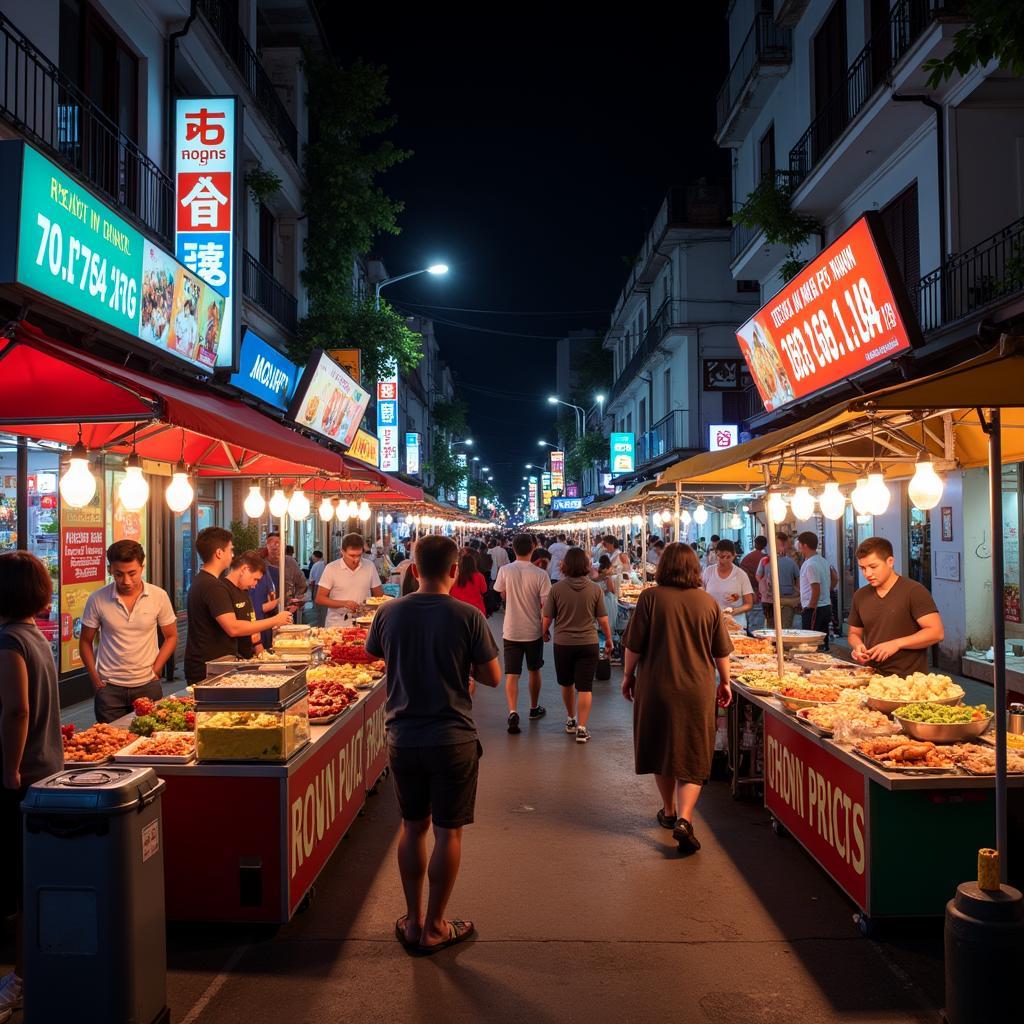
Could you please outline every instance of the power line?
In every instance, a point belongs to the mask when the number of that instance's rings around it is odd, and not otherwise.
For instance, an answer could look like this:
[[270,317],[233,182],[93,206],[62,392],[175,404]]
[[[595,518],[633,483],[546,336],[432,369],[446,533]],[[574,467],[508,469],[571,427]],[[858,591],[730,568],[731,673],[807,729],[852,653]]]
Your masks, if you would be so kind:
[[[491,334],[523,339],[538,340],[551,340],[556,341],[561,340],[565,335],[538,335],[487,328],[435,316],[430,318],[436,323],[462,330],[479,333]],[[402,310],[402,305],[394,307]],[[408,308],[403,311],[408,312]]]
[[409,302],[404,302],[405,305],[421,308],[455,312],[464,312],[480,314],[516,316],[571,316],[594,315],[609,315],[611,310],[605,309],[577,310],[529,311],[498,310],[443,306]]

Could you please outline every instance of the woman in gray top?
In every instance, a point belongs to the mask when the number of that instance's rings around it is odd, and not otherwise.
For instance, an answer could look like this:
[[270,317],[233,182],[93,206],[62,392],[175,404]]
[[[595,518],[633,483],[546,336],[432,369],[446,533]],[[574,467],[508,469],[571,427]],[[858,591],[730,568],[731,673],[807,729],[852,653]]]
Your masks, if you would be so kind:
[[553,652],[557,678],[567,712],[566,733],[575,734],[577,743],[587,743],[590,737],[587,725],[591,708],[593,682],[599,657],[599,650],[594,638],[594,624],[596,619],[605,638],[607,655],[611,652],[612,634],[601,587],[588,578],[591,567],[590,560],[581,548],[570,548],[561,563],[562,578],[552,586],[543,608],[542,624],[545,643],[550,640],[550,625],[555,623]]

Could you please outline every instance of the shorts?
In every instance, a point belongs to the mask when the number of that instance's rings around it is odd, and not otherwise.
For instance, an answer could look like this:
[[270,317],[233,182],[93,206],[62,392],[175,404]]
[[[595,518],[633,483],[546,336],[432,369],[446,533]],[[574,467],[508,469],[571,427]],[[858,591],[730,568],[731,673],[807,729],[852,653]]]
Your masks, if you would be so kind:
[[402,747],[389,744],[389,760],[403,820],[419,821],[432,816],[434,826],[453,829],[473,823],[478,774],[478,763],[483,751],[479,741],[475,740],[442,746]]
[[553,647],[555,669],[558,685],[565,687],[574,687],[580,692],[592,692],[594,679],[599,659],[599,644],[563,645],[555,643]]
[[527,641],[503,640],[504,664],[506,675],[522,675],[524,654],[528,671],[539,671],[544,664],[543,655],[544,642],[542,637],[538,637],[535,641]]

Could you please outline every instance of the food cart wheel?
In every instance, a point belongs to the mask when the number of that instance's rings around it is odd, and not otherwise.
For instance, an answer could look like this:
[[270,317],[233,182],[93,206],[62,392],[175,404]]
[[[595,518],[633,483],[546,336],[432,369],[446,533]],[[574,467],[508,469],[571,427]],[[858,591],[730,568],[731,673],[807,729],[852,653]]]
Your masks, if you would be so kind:
[[779,838],[784,838],[789,836],[789,832],[781,822],[773,816],[771,819],[771,829],[775,836]]
[[877,925],[868,915],[860,912],[853,915],[853,919],[862,936],[866,938],[871,938],[877,934]]

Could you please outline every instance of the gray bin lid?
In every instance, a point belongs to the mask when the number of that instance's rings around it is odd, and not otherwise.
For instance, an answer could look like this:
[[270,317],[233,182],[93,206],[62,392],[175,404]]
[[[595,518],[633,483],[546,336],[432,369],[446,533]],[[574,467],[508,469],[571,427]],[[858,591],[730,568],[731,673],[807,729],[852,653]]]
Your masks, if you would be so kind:
[[46,814],[106,815],[122,814],[139,809],[152,801],[165,786],[150,766],[104,765],[66,770],[30,786],[22,805],[23,812]]

